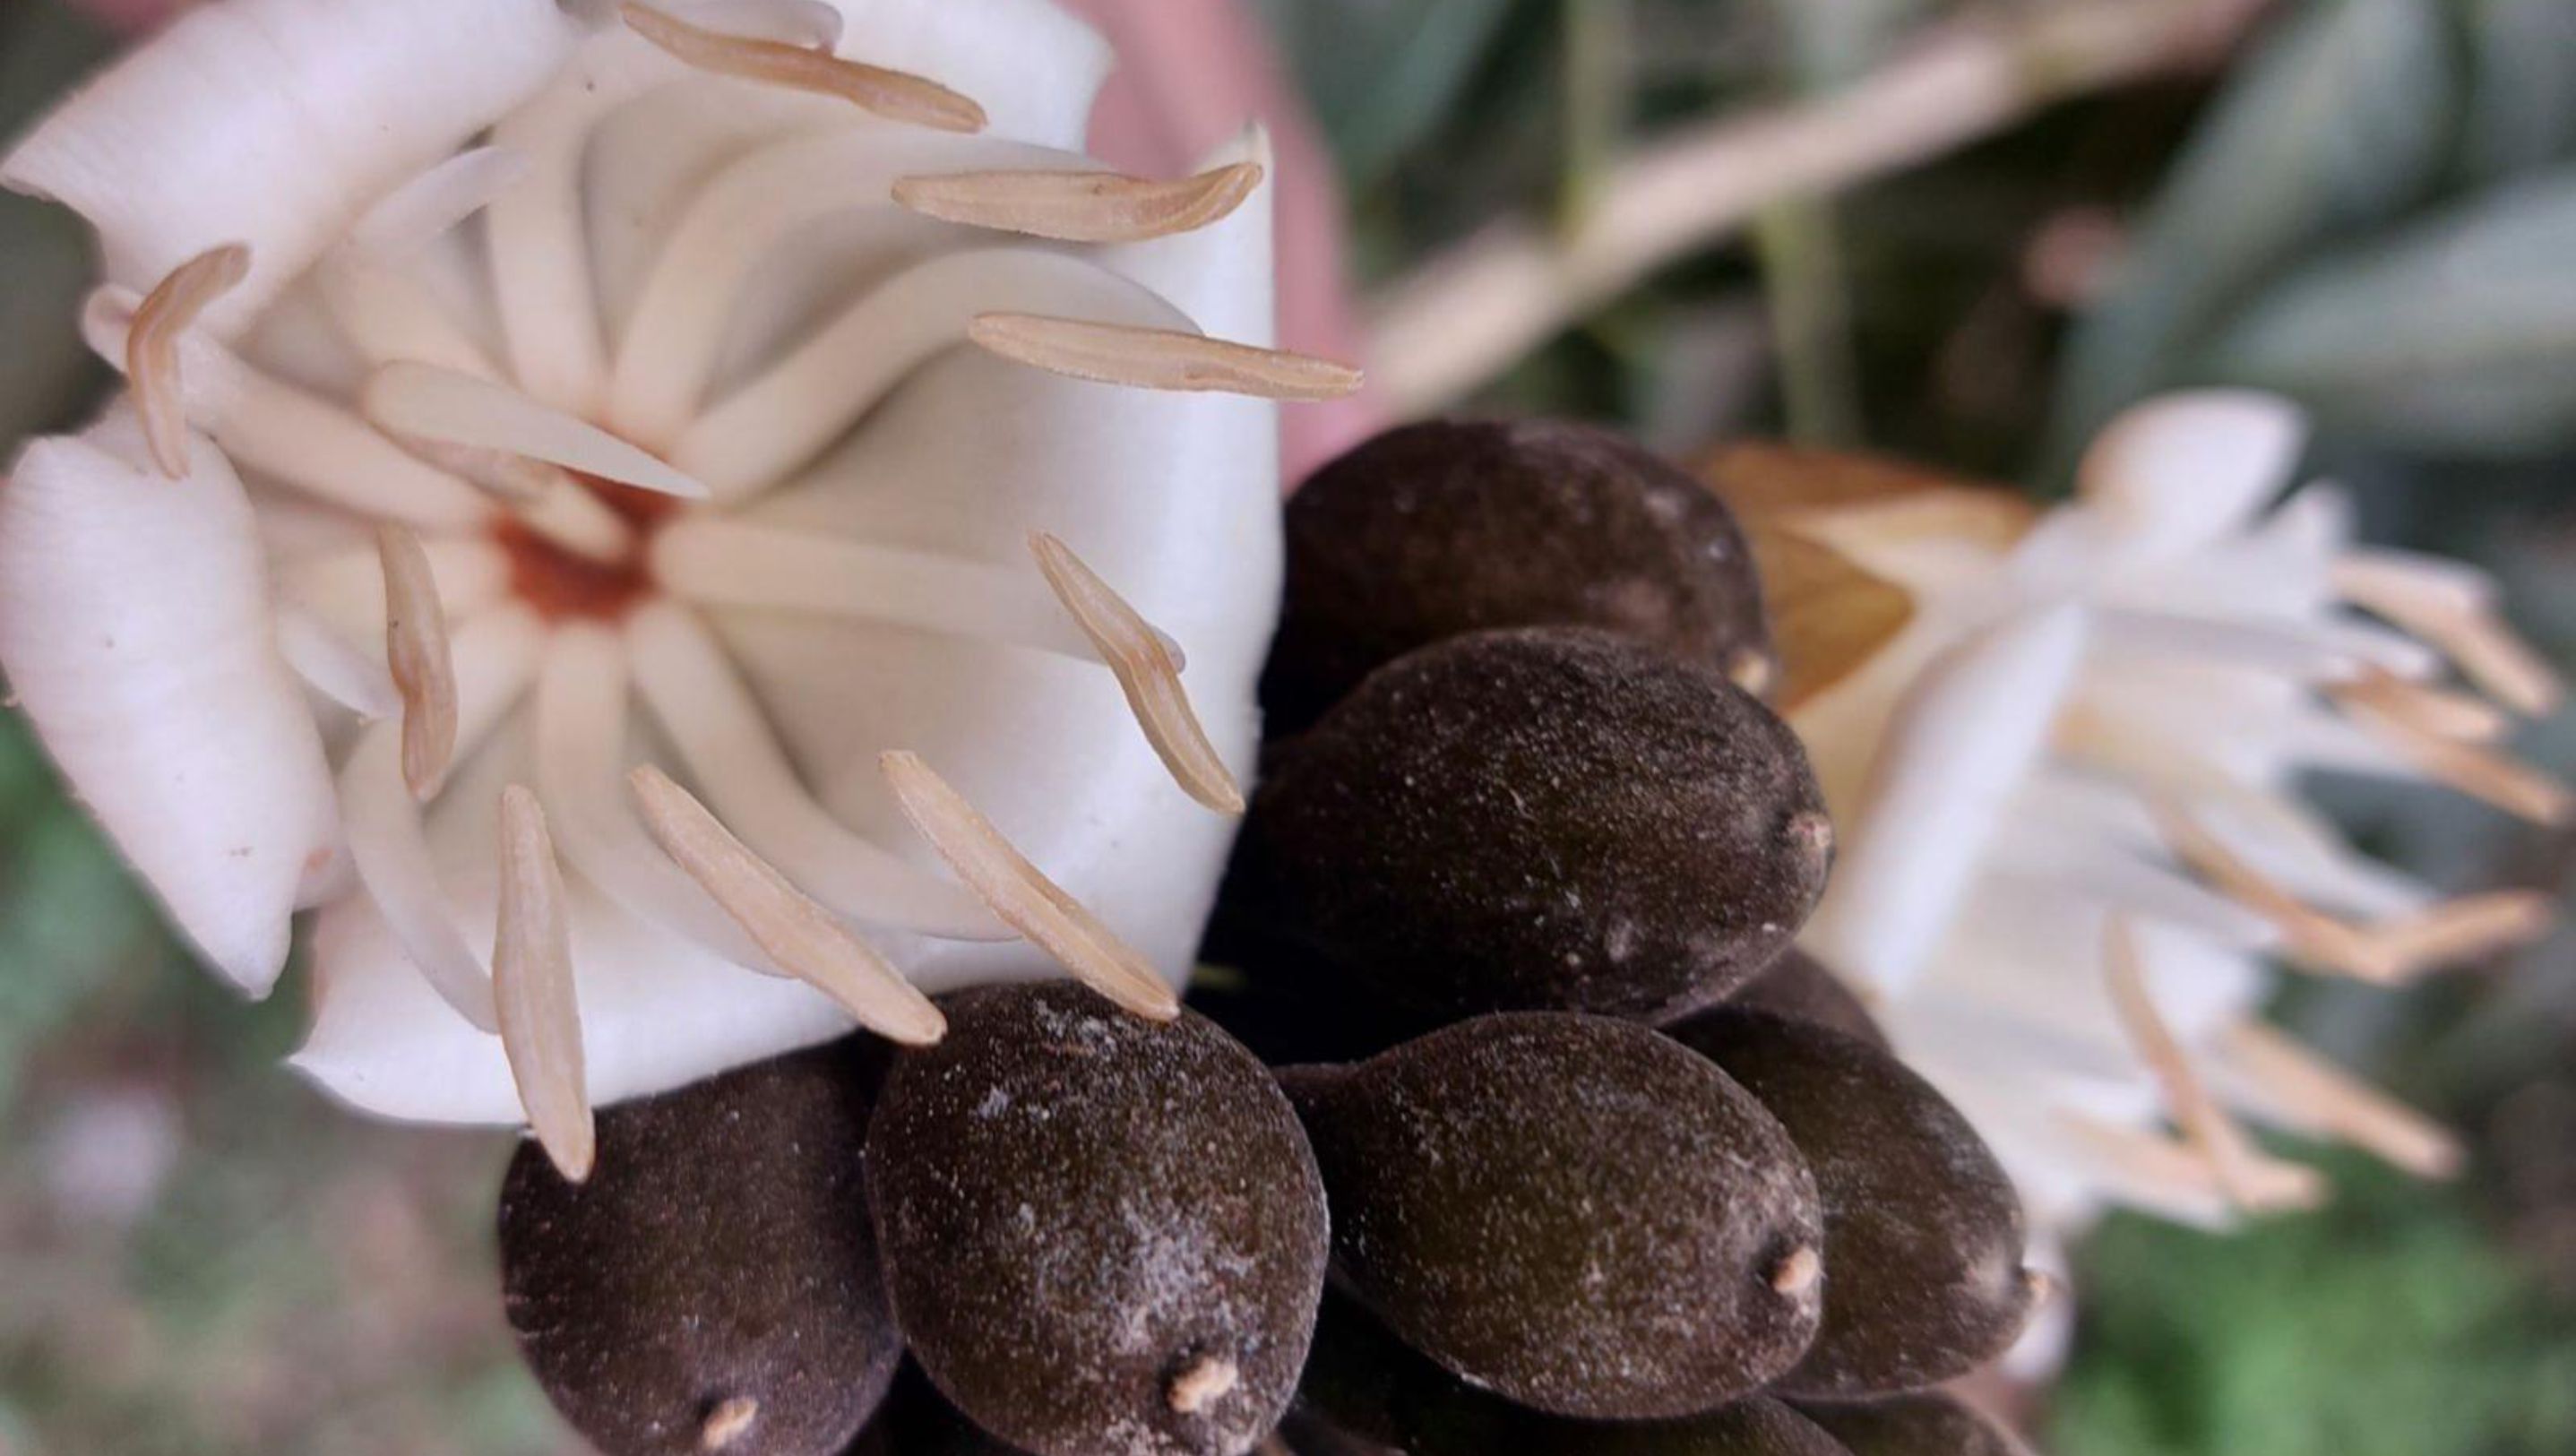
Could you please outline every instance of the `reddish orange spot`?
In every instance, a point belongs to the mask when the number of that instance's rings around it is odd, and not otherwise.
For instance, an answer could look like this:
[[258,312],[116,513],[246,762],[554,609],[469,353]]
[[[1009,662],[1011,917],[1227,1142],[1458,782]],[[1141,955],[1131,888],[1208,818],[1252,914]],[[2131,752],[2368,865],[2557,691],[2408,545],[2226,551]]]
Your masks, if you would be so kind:
[[508,557],[513,594],[547,621],[589,620],[616,623],[653,594],[655,587],[647,563],[650,538],[683,504],[673,498],[575,471],[572,477],[635,530],[633,544],[616,559],[600,559],[575,553],[533,531],[514,517],[505,517],[494,527],[494,537]]

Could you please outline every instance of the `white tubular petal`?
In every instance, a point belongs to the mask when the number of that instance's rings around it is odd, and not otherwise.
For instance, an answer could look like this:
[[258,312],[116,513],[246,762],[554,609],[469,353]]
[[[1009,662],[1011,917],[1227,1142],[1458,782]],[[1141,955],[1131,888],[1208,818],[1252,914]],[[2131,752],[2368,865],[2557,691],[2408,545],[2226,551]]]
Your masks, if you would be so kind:
[[462,224],[527,175],[530,161],[524,154],[505,147],[483,146],[462,151],[425,170],[375,204],[353,224],[343,250],[366,255],[374,262],[401,262],[420,248]]
[[931,78],[982,103],[992,134],[1073,150],[1082,148],[1096,93],[1116,60],[1105,41],[1050,0],[834,0],[848,21],[838,54]]
[[188,258],[224,241],[246,241],[255,255],[251,278],[209,316],[219,333],[234,332],[320,256],[374,200],[434,163],[537,91],[570,55],[578,29],[555,5],[514,0],[231,0],[193,9],[74,96],[0,164],[0,184],[60,200],[86,216],[100,232],[109,278],[146,289]]
[[[589,1100],[595,1107],[676,1087],[720,1071],[848,1033],[849,1015],[827,997],[792,979],[754,975],[618,911],[580,874],[566,874]],[[293,1065],[334,1095],[379,1116],[516,1127],[525,1117],[500,1041],[453,1014],[425,982],[366,895],[350,895],[324,909],[313,937],[314,1027]],[[508,784],[527,781],[532,766],[527,714],[520,714],[459,769],[428,821],[436,875],[470,941],[488,945],[497,930],[499,797]]]
[[310,611],[286,604],[277,610],[278,646],[285,660],[307,684],[367,720],[384,720],[402,712],[402,700],[385,665],[344,639]]
[[[423,833],[420,808],[403,780],[401,725],[385,722],[367,732],[340,774],[340,804],[352,859],[365,889],[397,943],[434,989],[466,1021],[487,1032],[497,1029],[487,972],[457,923]],[[533,673],[544,631],[533,617],[515,608],[506,608],[469,623],[455,638],[460,714],[458,757],[470,755],[521,695]]]
[[890,208],[894,183],[911,172],[972,166],[1070,169],[1088,165],[1082,156],[981,138],[861,131],[796,136],[760,149],[727,167],[698,191],[655,259],[649,279],[628,316],[618,351],[607,417],[621,432],[652,447],[669,446],[694,413],[746,287],[758,266],[799,229],[834,214],[865,208]]
[[[358,515],[396,520],[427,530],[466,528],[489,520],[493,507],[478,489],[410,455],[345,407],[261,373],[200,331],[180,339],[178,358],[188,417],[240,465]],[[130,292],[110,288],[95,293],[84,311],[83,332],[92,351],[123,368],[136,300]]]
[[1132,1013],[1149,1020],[1170,1021],[1179,1014],[1179,998],[1151,964],[1081,904],[1031,864],[916,754],[898,751],[881,755],[881,769],[908,819],[1006,923],[1043,949],[1078,980]]
[[202,954],[245,992],[264,996],[283,967],[300,885],[335,854],[338,839],[322,745],[297,681],[278,649],[252,510],[230,466],[210,444],[194,442],[185,485],[174,485],[149,470],[136,422],[120,413],[78,438],[40,440],[26,448],[0,492],[0,669],[70,784]]
[[1834,880],[1805,934],[1822,959],[1884,990],[1899,991],[1918,975],[1978,873],[2006,806],[2044,749],[2081,661],[2088,625],[2081,610],[2067,606],[2010,622],[1954,649],[1927,668],[1892,716],[1873,768],[1859,824],[1845,833]]
[[629,915],[747,968],[776,975],[761,950],[650,842],[634,813],[626,788],[630,684],[624,643],[615,630],[579,623],[559,629],[548,645],[537,692],[534,739],[535,781],[566,855],[583,876]]
[[379,427],[404,435],[521,455],[644,489],[688,499],[705,498],[707,488],[648,453],[596,427],[488,380],[419,363],[397,362],[380,367],[369,380],[364,397],[365,413]]
[[328,259],[315,270],[316,286],[335,321],[362,357],[374,365],[408,359],[484,379],[498,378],[496,369],[480,347],[458,327],[449,311],[413,273],[362,257],[342,256]]
[[708,516],[674,521],[657,534],[652,547],[652,570],[665,591],[702,605],[780,609],[830,615],[1026,647],[1097,663],[1100,652],[1064,612],[1039,575],[907,549],[891,548]]
[[1180,682],[1181,664],[1155,629],[1057,537],[1041,532],[1031,534],[1031,549],[1048,582],[1113,671],[1145,735],[1182,789],[1203,805],[1224,814],[1241,815],[1245,808],[1244,796],[1190,704]]
[[1214,337],[1265,346],[1277,343],[1277,311],[1272,302],[1277,164],[1268,132],[1256,123],[1200,161],[1202,171],[1247,166],[1260,170],[1262,180],[1234,212],[1212,225],[1170,237],[1101,248],[1099,261],[1157,293]]
[[2093,442],[2078,469],[2079,489],[2086,500],[2112,512],[2162,554],[2209,541],[2242,527],[2288,480],[2306,440],[2306,422],[2293,404],[2273,396],[2239,390],[2170,394],[2131,409],[2114,420]]
[[587,143],[599,122],[667,70],[644,63],[649,48],[638,38],[620,31],[594,38],[546,92],[496,125],[492,142],[527,157],[527,173],[518,184],[492,200],[485,220],[486,255],[513,379],[538,399],[561,410],[587,414],[599,404],[608,369],[580,194]]
[[643,765],[630,776],[635,796],[658,843],[781,965],[841,1003],[863,1025],[888,1039],[914,1046],[936,1044],[947,1028],[943,1015],[888,962],[737,840],[693,797],[657,769]]
[[498,844],[499,885],[492,978],[502,1044],[531,1129],[559,1173],[570,1182],[584,1182],[593,1167],[596,1146],[576,988],[568,897],[541,807],[534,793],[515,783],[501,793]]
[[941,256],[887,280],[761,376],[718,403],[686,431],[670,457],[677,468],[709,484],[720,499],[741,499],[768,486],[810,459],[926,360],[964,342],[974,317],[999,308],[1071,316],[1149,328],[1188,329],[1188,322],[1143,288],[1097,265],[1059,253],[1029,248],[984,250]]
[[815,898],[861,922],[955,939],[1002,940],[1009,934],[973,896],[858,836],[832,817],[808,793],[714,638],[686,609],[658,603],[644,608],[629,619],[628,640],[638,687],[710,800],[743,839]]

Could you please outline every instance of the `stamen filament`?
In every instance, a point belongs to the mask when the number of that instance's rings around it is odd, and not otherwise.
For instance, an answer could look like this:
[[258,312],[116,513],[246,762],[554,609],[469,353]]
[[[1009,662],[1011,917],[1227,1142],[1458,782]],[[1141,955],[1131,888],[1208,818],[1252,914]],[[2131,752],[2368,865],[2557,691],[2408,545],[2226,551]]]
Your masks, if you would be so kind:
[[1259,187],[1264,174],[1261,165],[1247,160],[1170,181],[1138,178],[1112,172],[997,170],[909,176],[893,183],[892,198],[906,208],[943,221],[1070,242],[1109,243],[1141,241],[1197,230],[1229,217]]
[[589,1100],[573,962],[567,897],[544,816],[535,794],[514,783],[501,792],[499,820],[499,892],[492,975],[502,1046],[531,1128],[549,1158],[565,1179],[579,1184],[592,1172],[596,1153],[595,1125]]
[[2497,616],[2490,601],[2491,589],[2448,568],[2389,553],[2366,553],[2336,562],[2332,583],[2344,599],[2430,642],[2451,658],[2469,680],[2525,717],[2545,717],[2564,699],[2565,686],[2557,671]]
[[2371,711],[2431,737],[2472,744],[2489,744],[2504,738],[2512,729],[2508,714],[2483,699],[2421,683],[2409,682],[2385,673],[2371,673],[2354,682],[2329,687],[2327,696],[2341,707]]
[[940,1011],[887,961],[728,832],[702,804],[658,769],[646,764],[631,771],[628,781],[653,838],[780,966],[837,1001],[864,1026],[904,1045],[934,1045],[947,1027]]
[[978,315],[969,326],[968,339],[997,356],[1066,376],[1106,384],[1171,391],[1231,393],[1287,401],[1320,402],[1346,397],[1358,391],[1364,379],[1352,366],[1298,354],[1218,340],[1187,332],[1018,313],[990,312]]
[[2219,1047],[2232,1066],[2272,1101],[2279,1115],[2307,1131],[2339,1137],[2366,1149],[2399,1168],[2424,1178],[2448,1179],[2461,1172],[2466,1154],[2458,1139],[2431,1119],[2398,1103],[2319,1057],[2313,1050],[2259,1022],[2242,1022],[2226,1029]]
[[984,109],[971,99],[924,77],[848,60],[825,52],[772,40],[727,35],[698,27],[650,6],[629,2],[620,10],[627,27],[684,64],[712,73],[842,99],[877,116],[945,131],[967,133],[982,131],[988,122]]
[[1180,683],[1180,663],[1166,650],[1162,636],[1063,542],[1049,533],[1035,532],[1029,545],[1047,582],[1109,666],[1148,741],[1182,789],[1201,804],[1223,814],[1242,815],[1245,796],[1207,735]]
[[125,367],[153,461],[167,478],[178,481],[188,475],[187,416],[177,348],[178,337],[193,325],[204,310],[247,278],[251,265],[250,249],[244,244],[226,244],[202,253],[177,267],[144,298],[134,314],[125,347]]
[[1179,1015],[1178,998],[1144,957],[1120,939],[1088,909],[1034,867],[971,804],[914,753],[897,751],[880,756],[880,767],[904,814],[977,895],[1005,922],[1041,948],[1081,982],[1132,1013],[1149,1020],[1170,1021]]
[[2278,1162],[2262,1153],[2206,1087],[2156,1008],[2145,984],[2142,957],[2132,925],[2115,916],[2108,926],[2105,943],[2106,975],[2114,1007],[2140,1056],[2164,1088],[2169,1111],[2187,1139],[2205,1155],[2229,1201],[2250,1212],[2310,1206],[2322,1192],[2322,1182],[2314,1170]]
[[2565,784],[2529,764],[2487,747],[2437,736],[2417,724],[2362,702],[2346,702],[2345,707],[2355,724],[2389,744],[2429,778],[2534,823],[2554,826],[2565,822],[2576,807],[2576,797]]
[[404,779],[416,798],[425,802],[436,796],[453,761],[458,730],[458,694],[446,621],[431,566],[419,538],[403,526],[388,524],[378,528],[377,543],[385,590],[387,663],[402,702],[402,760]]

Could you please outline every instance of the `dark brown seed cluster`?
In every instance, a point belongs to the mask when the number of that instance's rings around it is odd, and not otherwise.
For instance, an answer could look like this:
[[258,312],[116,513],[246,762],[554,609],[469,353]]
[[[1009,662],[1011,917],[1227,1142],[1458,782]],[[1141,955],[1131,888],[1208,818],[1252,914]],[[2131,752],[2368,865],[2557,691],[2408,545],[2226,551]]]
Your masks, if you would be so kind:
[[1288,590],[1261,695],[1275,734],[1301,729],[1383,664],[1433,642],[1478,630],[1530,626],[1589,626],[1627,634],[1761,692],[1775,672],[1760,590],[1744,534],[1719,498],[1682,471],[1609,430],[1561,421],[1435,422],[1390,430],[1321,470],[1298,490],[1287,509]]
[[2011,1439],[1930,1387],[1988,1362],[2014,1339],[2032,1303],[2015,1194],[1962,1117],[1899,1062],[1858,997],[1790,944],[1825,884],[1832,835],[1796,737],[1728,672],[1768,660],[1740,535],[1698,488],[1620,443],[1571,427],[1433,426],[1397,432],[1329,471],[1294,515],[1289,616],[1269,690],[1313,712],[1302,732],[1275,741],[1210,943],[1216,961],[1177,1022],[1147,1023],[1068,983],[987,987],[944,998],[945,1041],[893,1052],[856,1038],[601,1115],[598,1173],[573,1188],[531,1149],[512,1164],[500,1211],[505,1291],[530,1364],[570,1421],[606,1452],[902,1456],[1244,1456],[1277,1440],[1299,1456],[2012,1456]]
[[1820,896],[1832,858],[1832,830],[1803,750],[1784,722],[1724,678],[1627,639],[1588,630],[1524,629],[1451,638],[1389,664],[1277,755],[1245,831],[1276,922],[1392,999],[1449,1015],[1501,1009],[1567,1009],[1658,1019],[1724,998],[1782,951]]

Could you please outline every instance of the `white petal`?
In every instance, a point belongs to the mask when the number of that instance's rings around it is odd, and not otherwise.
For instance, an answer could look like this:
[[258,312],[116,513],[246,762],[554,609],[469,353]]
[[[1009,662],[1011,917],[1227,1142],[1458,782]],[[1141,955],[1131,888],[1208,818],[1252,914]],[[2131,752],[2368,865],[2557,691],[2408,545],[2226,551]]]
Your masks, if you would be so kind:
[[223,242],[247,242],[254,252],[252,278],[209,315],[218,331],[234,331],[310,265],[378,198],[444,156],[535,92],[569,55],[579,29],[549,0],[228,0],[195,8],[75,95],[0,165],[0,183],[71,205],[99,228],[110,280],[145,290],[186,259]]
[[1820,957],[1890,991],[1910,983],[1939,943],[1976,875],[2007,806],[2045,746],[2078,668],[2088,633],[2084,613],[2067,606],[2012,621],[1952,650],[1923,673],[1889,721],[1858,824],[1846,830],[1834,880],[1805,935]]
[[2077,471],[2083,499],[2113,514],[2131,531],[2170,552],[2211,540],[2243,526],[2287,481],[2305,443],[2306,423],[2296,407],[2278,397],[2246,391],[2208,391],[2168,395],[2137,406],[2115,419],[2091,445]]
[[[566,872],[590,1101],[597,1106],[676,1087],[710,1074],[843,1034],[853,1023],[829,998],[796,981],[748,972],[623,914],[568,864]],[[365,897],[350,897],[324,910],[314,938],[315,1025],[293,1064],[331,1094],[365,1111],[403,1119],[509,1126],[524,1117],[499,1042],[454,1015],[413,967]],[[433,862],[463,933],[479,942],[492,936],[498,900],[494,844],[499,791],[533,772],[528,716],[523,714],[459,770],[431,816],[428,831]]]
[[81,438],[40,440],[23,453],[0,497],[0,667],[72,785],[200,951],[245,991],[265,995],[283,966],[300,888],[336,855],[337,827],[321,742],[297,681],[277,650],[267,582],[248,500],[232,470],[210,443],[194,440],[189,478],[174,483],[143,467],[139,432],[121,411]]

